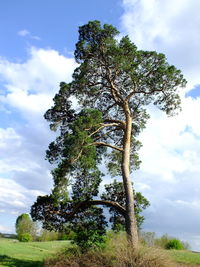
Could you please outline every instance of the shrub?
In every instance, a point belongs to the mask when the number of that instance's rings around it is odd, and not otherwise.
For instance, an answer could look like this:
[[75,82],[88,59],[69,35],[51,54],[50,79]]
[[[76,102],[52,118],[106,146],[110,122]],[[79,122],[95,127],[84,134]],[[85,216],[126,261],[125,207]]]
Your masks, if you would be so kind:
[[112,259],[109,257],[108,257],[101,252],[93,251],[88,252],[83,254],[79,254],[75,253],[70,255],[61,255],[57,258],[54,258],[46,260],[44,264],[44,267],[81,267],[79,266],[86,267],[114,267],[114,265],[112,263]]
[[82,252],[88,251],[91,248],[95,249],[100,248],[104,248],[105,246],[105,242],[106,238],[105,236],[98,233],[98,231],[96,231],[84,229],[74,236],[74,243],[78,245],[80,248]]
[[156,238],[154,242],[155,246],[158,247],[165,249],[175,249],[179,250],[183,249],[188,250],[190,247],[189,243],[181,241],[179,239],[172,237],[171,237],[166,234],[160,237],[161,238]]
[[173,239],[171,240],[166,244],[165,248],[168,249],[173,249],[180,250],[184,249],[183,245],[181,241],[177,239]]
[[105,239],[106,229],[107,223],[103,214],[103,212],[102,208],[100,208],[93,206],[86,210],[85,210],[77,215],[75,217],[72,224],[72,229],[75,233],[76,234],[73,239],[75,244],[79,246],[81,250],[85,252],[90,249],[102,248],[105,244]]
[[[170,258],[166,255],[164,251],[159,249],[143,247],[136,249],[131,248],[126,239],[126,234],[122,233],[115,235],[109,232],[109,236],[106,248],[102,250],[90,250],[85,253],[81,253],[79,249],[74,248],[64,254],[60,255],[56,258],[47,260],[45,262],[44,267],[65,267],[69,266],[78,267],[80,266],[85,267],[127,267],[125,266],[134,267],[174,267],[173,263]],[[113,236],[113,238],[110,237]]]
[[24,233],[18,236],[19,241],[24,242],[31,242],[33,239],[31,234],[29,233]]
[[165,253],[165,252],[157,248],[149,248],[145,246],[139,246],[137,249],[131,248],[127,241],[125,232],[121,232],[120,234],[113,236],[113,238],[109,240],[109,243],[107,244],[106,251],[108,251],[109,255],[113,255],[115,259],[112,266],[115,267],[123,267],[127,266],[134,267],[166,267],[170,266],[170,267],[174,266],[173,263],[169,257]]
[[70,230],[65,233],[60,233],[59,238],[59,240],[74,240],[76,235],[76,233],[74,231]]

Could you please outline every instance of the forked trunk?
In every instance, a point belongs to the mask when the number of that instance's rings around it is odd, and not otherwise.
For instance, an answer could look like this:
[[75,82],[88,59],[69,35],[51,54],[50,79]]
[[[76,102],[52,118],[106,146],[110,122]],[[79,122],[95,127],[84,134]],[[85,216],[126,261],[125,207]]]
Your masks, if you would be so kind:
[[122,168],[123,182],[126,195],[126,219],[125,217],[126,223],[126,230],[128,238],[128,240],[131,244],[133,247],[137,247],[138,243],[138,236],[136,220],[135,216],[134,199],[134,195],[131,181],[130,176],[130,155],[131,141],[132,121],[130,114],[126,113],[126,126],[123,144],[123,149]]

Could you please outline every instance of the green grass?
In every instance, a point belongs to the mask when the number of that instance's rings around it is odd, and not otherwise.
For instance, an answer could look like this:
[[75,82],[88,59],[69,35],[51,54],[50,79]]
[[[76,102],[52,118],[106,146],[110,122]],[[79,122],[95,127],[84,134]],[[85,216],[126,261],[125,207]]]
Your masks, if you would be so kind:
[[[42,267],[43,264],[43,260],[51,256],[55,255],[63,249],[70,246],[70,241],[58,241],[42,242],[38,242],[22,243],[12,239],[0,238],[0,267]],[[165,250],[166,254],[167,254],[176,262],[180,264],[180,266],[200,266],[200,253],[194,253],[189,251]]]
[[186,264],[186,266],[191,266],[195,264],[195,266],[200,266],[200,253],[193,253],[195,252],[180,250],[182,251],[174,250],[170,250],[165,252],[169,253],[170,257],[178,263]]
[[32,242],[26,243],[18,242],[17,240],[2,238],[0,238],[0,267],[41,267],[44,259],[52,255],[66,247],[69,246],[70,242],[68,241],[61,241],[39,242]]

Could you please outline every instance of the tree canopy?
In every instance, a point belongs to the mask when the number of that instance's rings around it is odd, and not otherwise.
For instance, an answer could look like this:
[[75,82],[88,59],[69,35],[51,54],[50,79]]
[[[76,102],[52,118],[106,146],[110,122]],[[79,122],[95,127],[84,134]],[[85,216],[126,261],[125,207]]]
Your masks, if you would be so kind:
[[[145,128],[146,122],[149,117],[146,107],[150,104],[154,104],[169,115],[175,115],[180,109],[180,98],[178,92],[180,88],[185,86],[186,82],[180,70],[168,64],[165,55],[154,51],[146,51],[138,50],[135,44],[128,37],[116,38],[119,33],[117,29],[111,25],[106,24],[102,26],[99,21],[91,21],[79,28],[79,39],[76,45],[75,58],[79,65],[74,71],[71,83],[60,82],[60,91],[54,96],[54,104],[45,114],[45,119],[50,122],[50,129],[55,130],[59,129],[60,133],[56,140],[49,145],[46,155],[50,163],[57,164],[57,168],[52,172],[55,186],[51,197],[57,204],[56,209],[49,198],[38,198],[38,203],[48,203],[48,210],[55,210],[50,216],[54,216],[55,222],[59,213],[67,220],[71,218],[81,211],[94,205],[104,205],[116,210],[124,217],[129,241],[136,247],[138,238],[135,214],[134,193],[130,176],[132,170],[139,168],[140,161],[137,152],[141,145],[137,138],[138,134]],[[121,176],[125,201],[121,203],[111,198],[97,199],[100,184],[104,174],[99,170],[99,165],[105,163],[110,176]],[[34,204],[33,213],[36,218],[43,218],[44,223],[48,223],[49,213],[45,218],[43,206]],[[63,193],[63,188],[72,183],[73,195],[71,200],[67,202],[69,195]],[[78,101],[75,108],[73,104],[74,100]],[[65,209],[64,213],[58,211]]]
[[16,220],[15,229],[16,227],[17,239],[18,237],[19,241],[23,241],[28,242],[26,241],[31,241],[36,238],[37,227],[36,225],[31,219],[29,215],[29,214],[24,213],[20,215],[19,215]]

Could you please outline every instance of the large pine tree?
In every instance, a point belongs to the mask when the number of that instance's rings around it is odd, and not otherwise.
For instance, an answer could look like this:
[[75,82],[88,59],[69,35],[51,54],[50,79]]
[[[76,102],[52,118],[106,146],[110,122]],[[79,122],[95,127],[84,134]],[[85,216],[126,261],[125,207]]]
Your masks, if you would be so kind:
[[[79,28],[79,40],[76,45],[75,58],[79,66],[75,69],[71,83],[61,83],[59,92],[54,99],[54,106],[46,112],[45,117],[50,123],[51,129],[55,130],[60,126],[60,135],[49,146],[47,153],[47,158],[50,162],[59,164],[57,168],[53,173],[55,186],[54,192],[59,192],[64,183],[82,183],[82,191],[76,193],[72,201],[64,206],[65,210],[65,219],[70,219],[81,210],[88,208],[92,205],[102,205],[112,207],[125,217],[126,231],[130,242],[136,247],[138,243],[138,236],[135,216],[134,193],[130,173],[133,169],[138,167],[139,163],[137,151],[140,146],[137,136],[145,126],[148,116],[146,106],[153,104],[170,115],[174,115],[180,108],[180,98],[177,92],[180,88],[185,86],[186,82],[180,71],[173,66],[168,64],[164,55],[153,51],[141,51],[132,43],[128,37],[116,38],[119,32],[111,25],[106,24],[102,26],[99,21],[92,21]],[[125,206],[120,205],[117,201],[104,199],[98,200],[93,198],[98,195],[98,188],[103,175],[98,168],[104,158],[106,165],[111,174],[121,175],[125,194]],[[55,222],[57,217],[63,215],[59,210],[64,208],[58,204],[53,214]],[[46,216],[46,223],[51,213],[51,201],[46,200],[49,212]],[[77,110],[72,109],[72,103],[76,98],[77,104]],[[35,213],[44,215],[44,211],[35,209]]]

